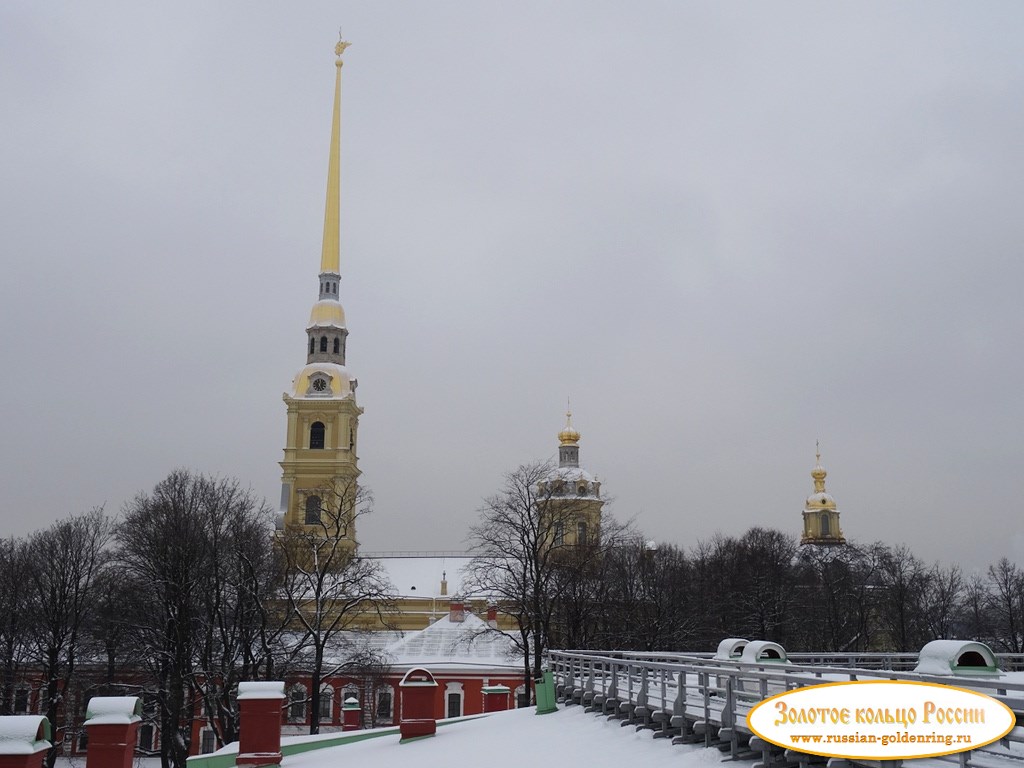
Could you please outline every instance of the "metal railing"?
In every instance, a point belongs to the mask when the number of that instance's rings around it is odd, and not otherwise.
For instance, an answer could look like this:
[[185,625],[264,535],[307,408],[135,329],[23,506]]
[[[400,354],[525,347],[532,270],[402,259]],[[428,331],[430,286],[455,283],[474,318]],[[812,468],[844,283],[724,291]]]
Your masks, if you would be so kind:
[[[784,762],[806,766],[813,758],[794,750],[783,750],[754,736],[747,726],[746,715],[757,702],[782,691],[823,683],[863,680],[912,680],[968,688],[996,698],[1024,718],[1024,683],[997,678],[976,678],[923,675],[897,668],[909,663],[907,654],[793,654],[789,663],[776,662],[753,664],[715,659],[709,654],[572,651],[551,651],[548,658],[560,700],[581,705],[593,711],[654,732],[654,738],[670,738],[673,743],[703,743],[706,747],[716,746],[736,759],[761,756],[761,765],[767,766]],[[930,760],[977,768],[1024,768],[1024,727],[1016,727],[1003,739],[986,747]],[[859,666],[794,662],[819,659],[830,661],[859,661]]]

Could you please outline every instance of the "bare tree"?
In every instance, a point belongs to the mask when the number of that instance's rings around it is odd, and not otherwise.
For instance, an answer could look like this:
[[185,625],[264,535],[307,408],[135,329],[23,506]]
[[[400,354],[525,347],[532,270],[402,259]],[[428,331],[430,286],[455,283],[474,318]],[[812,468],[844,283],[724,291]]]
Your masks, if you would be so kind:
[[919,649],[927,636],[925,625],[923,605],[929,574],[924,565],[906,546],[902,545],[893,548],[882,548],[879,562],[879,578],[882,589],[879,605],[881,623],[888,636],[890,645],[896,651],[907,651]]
[[321,503],[318,519],[305,525],[288,527],[275,538],[275,545],[281,582],[281,595],[288,605],[290,621],[302,632],[296,650],[307,656],[303,661],[311,673],[310,701],[312,711],[310,734],[319,733],[321,681],[329,674],[341,669],[345,661],[328,659],[327,649],[339,641],[343,633],[357,626],[369,616],[386,625],[394,603],[394,590],[379,562],[357,556],[351,532],[356,519],[371,512],[373,496],[352,478],[331,489],[319,490]]
[[26,540],[12,537],[0,541],[0,654],[2,654],[0,694],[0,714],[8,715],[15,714],[15,686],[21,671],[31,636],[29,624],[29,586],[25,579],[31,560]]
[[930,639],[949,639],[957,636],[960,622],[964,592],[964,584],[960,568],[954,564],[946,569],[937,563],[930,569],[923,596],[924,617]]
[[533,679],[541,673],[543,653],[547,649],[552,627],[552,617],[567,580],[559,577],[568,568],[580,568],[600,557],[612,542],[622,535],[623,529],[605,516],[598,531],[589,533],[584,544],[563,536],[565,531],[576,530],[578,523],[586,520],[593,503],[570,495],[573,490],[551,480],[556,474],[550,463],[534,463],[521,466],[505,475],[504,485],[498,493],[486,499],[480,511],[480,521],[470,528],[468,539],[474,556],[467,568],[465,584],[468,590],[494,600],[500,612],[511,618],[517,627],[516,642],[523,655],[524,684],[528,690]]
[[211,488],[210,502],[202,507],[208,558],[204,588],[200,597],[196,663],[193,670],[195,688],[200,692],[207,721],[215,734],[218,746],[238,740],[239,723],[235,692],[240,681],[259,679],[268,650],[264,641],[267,618],[263,603],[265,587],[272,588],[272,517],[269,508],[233,481],[220,481]]
[[997,646],[1011,653],[1024,653],[1024,572],[1004,557],[988,569],[989,592],[987,606],[991,623],[990,627],[994,641]]
[[604,562],[609,565],[603,572],[608,583],[605,622],[602,632],[602,647],[638,650],[672,650],[682,648],[692,641],[694,624],[691,606],[690,564],[681,548],[666,544],[658,545],[637,537],[605,553]]
[[[29,541],[30,566],[25,574],[29,585],[29,609],[33,625],[31,652],[33,661],[40,669],[43,679],[42,701],[48,721],[58,726],[58,714],[66,691],[70,690],[83,644],[84,627],[95,603],[97,580],[109,557],[107,546],[113,529],[101,508],[82,515],[69,517],[32,536]],[[46,764],[52,768],[60,748],[59,734],[46,759]]]
[[147,595],[147,599],[131,606],[130,624],[134,642],[145,651],[145,659],[151,669],[159,714],[161,762],[163,768],[184,768],[190,745],[192,717],[200,705],[221,739],[234,737],[237,727],[231,687],[243,676],[255,676],[259,667],[260,627],[264,611],[255,605],[266,573],[260,566],[261,559],[269,562],[270,534],[267,509],[233,480],[215,479],[178,469],[157,485],[151,494],[140,494],[126,506],[117,534],[120,545],[119,558],[132,589]]

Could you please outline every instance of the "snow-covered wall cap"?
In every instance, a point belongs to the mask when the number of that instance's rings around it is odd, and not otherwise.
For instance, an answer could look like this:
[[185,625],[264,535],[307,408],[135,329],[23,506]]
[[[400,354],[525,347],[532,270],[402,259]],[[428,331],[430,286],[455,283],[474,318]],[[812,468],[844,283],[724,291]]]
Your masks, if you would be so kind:
[[343,709],[359,709],[360,705],[359,701],[355,696],[350,696],[343,701]]
[[1001,674],[994,654],[988,646],[979,642],[955,640],[935,640],[926,644],[920,651],[918,664],[914,671],[918,673],[931,675],[988,676]]
[[51,731],[49,722],[46,717],[38,715],[20,715],[16,716],[0,716],[0,755],[23,755],[34,754],[50,748]]
[[717,660],[733,660],[738,659],[741,655],[743,650],[749,641],[743,638],[726,638],[719,643],[717,651],[714,657]]
[[239,683],[237,700],[243,700],[276,699],[281,700],[285,699],[285,683],[282,681],[248,681]]
[[787,653],[780,644],[769,641],[759,640],[749,642],[743,649],[739,660],[743,663],[750,664],[777,663],[788,663]]
[[435,687],[438,685],[432,674],[427,670],[421,667],[416,667],[408,671],[399,683],[399,687]]
[[142,698],[131,696],[120,696],[118,697],[94,697],[89,700],[87,709],[85,725],[102,725],[129,724],[141,721],[142,707]]

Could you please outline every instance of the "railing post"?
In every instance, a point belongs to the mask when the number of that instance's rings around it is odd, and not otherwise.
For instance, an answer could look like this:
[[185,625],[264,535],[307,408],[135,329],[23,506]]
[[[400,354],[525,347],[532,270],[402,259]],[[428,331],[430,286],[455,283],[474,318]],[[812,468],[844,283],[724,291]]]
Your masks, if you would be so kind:
[[725,705],[721,717],[721,729],[728,728],[730,739],[730,755],[735,760],[738,749],[738,741],[735,726],[735,691],[734,693],[735,680],[731,673],[726,678]]
[[710,692],[709,688],[710,676],[706,671],[698,674],[698,684],[703,691],[703,699],[704,737],[705,747],[709,747],[711,743],[710,730]]

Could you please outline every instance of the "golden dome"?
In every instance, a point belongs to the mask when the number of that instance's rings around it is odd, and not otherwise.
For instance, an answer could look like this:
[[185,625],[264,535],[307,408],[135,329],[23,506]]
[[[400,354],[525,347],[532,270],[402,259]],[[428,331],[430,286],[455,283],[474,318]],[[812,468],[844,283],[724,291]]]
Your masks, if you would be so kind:
[[580,438],[580,434],[577,430],[573,428],[571,420],[572,416],[571,411],[567,411],[566,415],[567,419],[566,427],[558,433],[560,445],[577,445]]
[[825,480],[827,473],[820,461],[820,448],[816,442],[816,463],[811,472],[811,475],[814,481],[814,486],[816,494],[824,494],[825,490]]
[[315,303],[311,311],[310,320],[306,328],[321,327],[332,327],[345,328],[345,316],[343,308],[339,302],[332,300],[322,300]]

